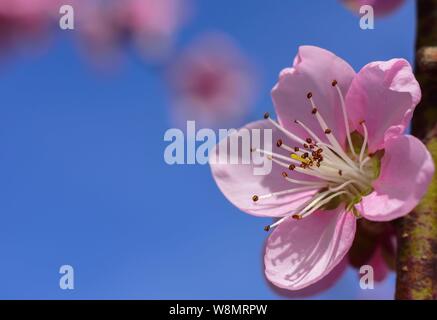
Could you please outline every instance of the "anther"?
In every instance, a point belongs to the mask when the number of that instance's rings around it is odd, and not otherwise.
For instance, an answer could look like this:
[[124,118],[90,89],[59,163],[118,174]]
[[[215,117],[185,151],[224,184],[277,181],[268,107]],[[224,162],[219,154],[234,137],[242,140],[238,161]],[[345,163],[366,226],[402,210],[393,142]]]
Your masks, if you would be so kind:
[[302,219],[302,217],[300,215],[296,214],[295,213],[292,217],[293,219],[298,220]]
[[309,147],[308,144],[304,143],[306,144],[303,144],[304,148],[307,149]]
[[341,177],[343,173],[342,170],[339,170],[338,173]]
[[297,152],[300,150],[299,147],[294,147],[294,151]]
[[328,128],[324,131],[326,133],[324,134],[329,134],[333,131],[332,130]]
[[264,227],[264,231],[268,232],[270,230],[270,226],[269,225]]
[[288,175],[286,172],[282,172],[282,176],[285,178],[289,176]]
[[302,155],[303,160],[304,159],[308,158],[309,154],[310,153],[306,152]]
[[312,139],[311,138],[307,138],[306,141],[307,143],[311,144],[312,143]]
[[362,120],[358,123],[361,125],[363,125],[365,122],[365,120]]
[[259,199],[260,198],[256,195],[255,194],[252,198],[253,202],[257,202]]
[[337,80],[333,80],[332,83],[333,88],[334,87],[338,84]]
[[312,108],[311,114],[312,112],[312,114],[316,114],[318,110],[317,108]]
[[293,164],[290,164],[289,166],[289,170],[293,170],[297,167]]
[[264,113],[264,117],[263,115],[264,119],[268,119],[270,116],[268,112]]
[[284,142],[280,139],[276,141],[278,142],[276,143],[277,147],[281,147],[283,143]]
[[307,98],[310,99],[311,99],[313,95],[312,92],[310,92],[307,94]]

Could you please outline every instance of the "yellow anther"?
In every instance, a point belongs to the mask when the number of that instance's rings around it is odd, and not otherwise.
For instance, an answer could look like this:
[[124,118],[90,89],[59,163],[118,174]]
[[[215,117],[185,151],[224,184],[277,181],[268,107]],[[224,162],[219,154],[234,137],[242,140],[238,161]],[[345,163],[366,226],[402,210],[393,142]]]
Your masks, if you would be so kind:
[[309,159],[305,159],[300,156],[296,154],[293,153],[289,156],[293,159],[299,161],[303,163],[308,164],[310,163],[310,160]]

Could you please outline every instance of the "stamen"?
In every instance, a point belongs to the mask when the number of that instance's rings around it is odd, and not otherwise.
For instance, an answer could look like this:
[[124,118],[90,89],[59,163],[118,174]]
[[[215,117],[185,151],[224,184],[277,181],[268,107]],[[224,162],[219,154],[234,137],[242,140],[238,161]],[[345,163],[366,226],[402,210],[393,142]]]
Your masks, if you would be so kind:
[[[364,120],[359,123],[362,125],[364,133],[364,139],[362,147],[361,147],[359,159],[360,165],[362,164],[365,150],[367,145],[368,137],[368,132],[367,128],[365,124],[365,122]],[[361,169],[361,166],[360,167]]]
[[366,163],[370,160],[372,159],[370,158],[372,157],[368,156],[361,162],[360,166],[360,170],[362,170],[362,169]]
[[[264,227],[267,232],[287,219],[291,218],[299,220],[315,212],[336,197],[346,194],[347,198],[341,198],[347,207],[354,204],[352,200],[361,195],[371,186],[371,180],[362,170],[363,165],[370,160],[371,155],[364,157],[368,139],[368,132],[363,120],[359,123],[363,126],[364,140],[358,158],[355,152],[350,134],[348,119],[343,96],[336,80],[331,83],[336,89],[340,97],[349,145],[354,155],[354,159],[348,155],[343,147],[338,141],[332,129],[328,127],[326,122],[315,105],[312,92],[307,93],[307,97],[311,105],[311,112],[316,118],[320,127],[326,136],[324,142],[309,128],[305,124],[298,120],[293,121],[301,127],[310,135],[302,138],[290,132],[275,121],[271,119],[267,112],[264,116],[278,129],[300,145],[292,147],[288,145],[281,139],[276,140],[276,146],[289,152],[288,156],[261,149],[250,149],[258,152],[282,167],[289,169],[280,173],[286,181],[296,185],[292,188],[259,196],[255,194],[252,198],[253,202],[273,197],[305,191],[314,191],[313,197],[271,225]],[[319,179],[317,180],[297,179],[293,177],[293,171]]]
[[301,144],[305,142],[302,139],[295,135],[290,132],[284,128],[275,121],[273,120],[269,117],[270,118],[267,118],[272,124],[286,135],[295,141]]
[[[291,188],[291,189],[275,192],[259,196],[256,195],[252,197],[252,200],[255,202],[269,198],[274,197],[290,194],[306,191],[308,191],[312,190],[316,191],[319,189],[315,186],[304,186],[306,187]],[[254,197],[256,197],[256,201],[254,199]]]
[[295,120],[294,122],[302,127],[316,142],[319,141],[321,141],[321,139],[310,129],[302,122],[298,120]]
[[320,202],[316,205],[309,211],[308,211],[301,215],[302,217],[303,218],[313,213],[326,204],[328,204],[331,200],[340,195],[348,193],[347,191],[342,191],[335,193],[330,196],[324,200]]
[[356,181],[352,180],[350,180],[336,187],[328,189],[332,192],[336,192],[354,183]]
[[[291,159],[287,157],[280,154],[275,153],[261,149],[258,148],[253,151],[272,157],[271,161],[272,160],[275,159],[275,158],[284,160],[289,162]],[[287,162],[286,167],[288,167],[288,163]]]
[[297,184],[306,185],[308,185],[321,188],[326,187],[327,187],[327,182],[326,182],[308,181],[292,179],[293,178],[286,177],[285,179],[289,182]]
[[[331,146],[329,146],[347,162],[352,166],[356,167],[357,168],[355,164],[347,155],[343,150],[342,146],[340,144],[335,137],[335,136],[330,134],[332,131],[328,127],[324,119],[320,114],[320,112],[318,112],[315,114],[320,126],[322,129],[327,135],[326,135],[328,139],[331,144]],[[308,98],[311,104],[312,108],[316,107],[311,95],[310,99]]]
[[345,103],[343,95],[340,88],[339,89],[338,83],[335,79],[332,83],[332,86],[335,87],[338,93],[343,114],[344,120],[348,143],[349,143],[349,147],[353,155],[356,157],[355,149],[354,148],[351,137],[350,133],[350,129],[349,125],[347,112]]

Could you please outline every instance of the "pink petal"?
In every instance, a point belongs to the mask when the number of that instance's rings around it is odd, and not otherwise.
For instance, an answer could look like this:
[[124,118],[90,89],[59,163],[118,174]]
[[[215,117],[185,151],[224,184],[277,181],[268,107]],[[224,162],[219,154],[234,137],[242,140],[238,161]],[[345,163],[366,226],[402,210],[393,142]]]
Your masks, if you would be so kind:
[[307,287],[325,277],[345,256],[352,244],[356,228],[356,218],[350,213],[346,212],[341,208],[330,211],[318,211],[307,217],[297,221],[292,219],[286,220],[273,231],[268,240],[264,262],[266,278],[278,287],[290,290],[297,290]]
[[[271,172],[266,175],[254,175],[254,162],[252,160],[250,164],[242,164],[242,143],[239,143],[239,150],[238,155],[230,155],[238,164],[222,163],[216,160],[216,163],[210,162],[212,173],[215,180],[220,189],[230,202],[243,211],[256,216],[273,217],[280,217],[287,214],[292,210],[311,198],[315,191],[308,191],[264,199],[255,202],[251,199],[255,195],[259,196],[302,186],[291,183],[285,180],[282,176],[282,171],[287,171],[291,174],[289,170],[273,163]],[[262,148],[277,151],[276,142],[279,136],[286,142],[282,135],[268,120],[264,120],[251,123],[241,129],[249,129],[251,133],[255,129],[270,129],[272,130],[274,148],[271,140]],[[309,176],[303,175],[295,172],[292,177],[302,180],[312,180]],[[218,146],[222,145],[227,142],[229,149],[231,136],[226,139],[223,139]],[[212,155],[218,154],[221,148],[216,146],[211,152]],[[264,141],[264,135],[262,130],[261,131],[261,141]],[[246,146],[249,150],[252,146]]]
[[346,95],[355,73],[351,66],[343,60],[327,50],[311,46],[301,46],[295,59],[293,67],[285,69],[281,72],[278,82],[272,91],[272,96],[276,109],[280,123],[291,131],[299,133],[301,137],[309,137],[303,130],[292,122],[296,119],[302,121],[323,140],[324,134],[314,115],[311,112],[311,105],[306,95],[311,92],[320,113],[324,118],[330,128],[342,144],[345,140],[345,128],[342,110],[340,104],[339,96],[336,89],[332,85],[332,81],[336,79],[343,95]]
[[389,221],[404,216],[414,209],[426,192],[431,181],[434,171],[434,164],[431,156],[423,143],[415,137],[407,135],[386,141],[385,154],[382,159],[380,177],[373,183],[374,192],[362,199],[361,203],[356,206],[365,218],[375,221]]
[[348,266],[348,260],[345,258],[341,260],[341,261],[328,275],[319,281],[303,289],[296,291],[292,291],[285,289],[277,287],[267,280],[269,286],[274,292],[280,296],[290,299],[297,299],[304,298],[316,295],[324,292],[332,288],[341,278],[346,270]]
[[346,99],[346,104],[354,111],[349,114],[353,126],[362,133],[360,121],[365,120],[369,135],[369,151],[373,152],[383,147],[384,139],[386,132],[390,131],[390,136],[394,137],[403,133],[411,119],[414,109],[420,100],[421,96],[420,86],[415,78],[410,65],[405,59],[393,59],[385,62],[373,62],[365,66],[358,74],[353,81]]
[[387,276],[389,272],[389,269],[386,263],[382,254],[382,248],[378,246],[368,264],[373,267],[373,271],[374,279],[376,282],[380,282],[384,280]]

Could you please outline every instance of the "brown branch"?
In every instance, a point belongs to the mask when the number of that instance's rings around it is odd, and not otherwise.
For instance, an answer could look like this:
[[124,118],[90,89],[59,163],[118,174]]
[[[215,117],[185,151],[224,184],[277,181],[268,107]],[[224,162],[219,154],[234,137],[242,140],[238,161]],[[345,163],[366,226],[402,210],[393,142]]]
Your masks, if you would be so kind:
[[[402,219],[398,219],[395,223],[398,241],[397,266],[396,299],[437,299],[437,177],[434,176],[430,189],[424,198],[414,211]],[[422,92],[422,100],[415,112],[412,124],[412,133],[424,141],[432,154],[435,164],[437,159],[437,18],[437,0],[418,0],[417,3],[416,76],[421,86]]]

